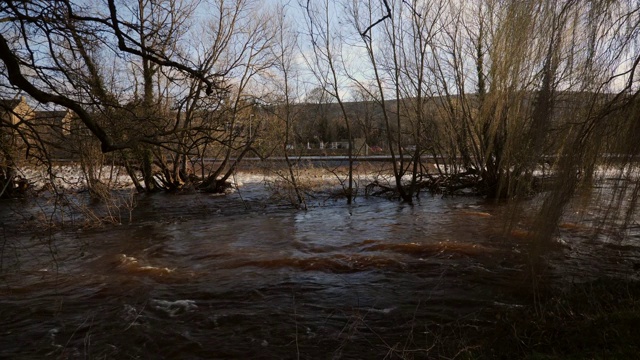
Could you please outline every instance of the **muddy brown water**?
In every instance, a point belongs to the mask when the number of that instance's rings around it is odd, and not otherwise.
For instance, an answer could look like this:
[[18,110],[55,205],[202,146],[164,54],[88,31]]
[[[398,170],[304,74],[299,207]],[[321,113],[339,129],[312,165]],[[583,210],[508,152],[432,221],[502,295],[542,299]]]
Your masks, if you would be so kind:
[[[414,206],[377,198],[360,198],[350,207],[339,201],[320,202],[306,211],[293,210],[285,206],[265,205],[265,191],[248,189],[241,199],[237,194],[222,197],[199,194],[173,195],[161,194],[140,198],[131,224],[88,229],[68,228],[42,232],[31,213],[40,209],[20,200],[2,208],[2,275],[0,283],[0,358],[109,359],[143,358],[217,359],[222,358],[254,359],[325,358],[330,359],[421,358],[438,356],[436,327],[463,321],[468,326],[489,327],[496,314],[525,302],[530,229],[521,229],[522,220],[513,218],[513,207],[468,197],[425,197]],[[640,232],[631,228],[623,239],[612,240],[612,234],[593,234],[593,219],[581,215],[580,222],[565,222],[558,229],[558,239],[562,244],[542,254],[548,264],[546,277],[558,284],[595,279],[602,276],[635,277],[640,258]],[[9,227],[21,213],[22,227]]]

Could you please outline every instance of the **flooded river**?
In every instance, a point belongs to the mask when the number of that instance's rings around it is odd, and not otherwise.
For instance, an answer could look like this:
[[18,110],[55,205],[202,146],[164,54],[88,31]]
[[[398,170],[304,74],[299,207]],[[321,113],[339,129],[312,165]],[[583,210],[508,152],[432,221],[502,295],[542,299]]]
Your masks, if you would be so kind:
[[[230,358],[247,359],[364,359],[437,357],[440,345],[438,329],[443,325],[460,323],[480,329],[491,324],[497,314],[526,302],[530,282],[527,277],[529,240],[520,219],[513,219],[513,207],[469,197],[425,197],[414,206],[378,198],[359,198],[352,207],[333,200],[316,204],[306,212],[267,204],[260,199],[264,192],[247,190],[243,195],[215,196],[199,194],[171,195],[161,194],[140,198],[131,225],[111,225],[99,228],[38,231],[37,217],[23,216],[22,228],[4,227],[0,289],[0,358],[109,359],[148,359],[171,358],[194,359]],[[634,278],[640,259],[640,237],[637,231],[615,241],[612,234],[594,234],[586,217],[560,225],[557,246],[542,254],[548,265],[546,277],[560,286],[564,282],[583,281],[606,275]],[[15,219],[15,212],[27,211],[28,205],[16,201],[1,214],[3,225]]]

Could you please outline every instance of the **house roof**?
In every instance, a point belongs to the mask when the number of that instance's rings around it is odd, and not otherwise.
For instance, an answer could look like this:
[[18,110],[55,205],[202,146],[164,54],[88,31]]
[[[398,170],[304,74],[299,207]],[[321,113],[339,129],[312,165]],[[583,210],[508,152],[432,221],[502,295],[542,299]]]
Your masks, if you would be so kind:
[[70,113],[67,111],[36,111],[35,113],[36,119],[46,119],[57,120],[62,119]]
[[75,114],[70,110],[58,110],[54,111],[36,111],[32,120],[32,123],[37,126],[44,126],[61,127],[65,128],[71,125],[72,119]]

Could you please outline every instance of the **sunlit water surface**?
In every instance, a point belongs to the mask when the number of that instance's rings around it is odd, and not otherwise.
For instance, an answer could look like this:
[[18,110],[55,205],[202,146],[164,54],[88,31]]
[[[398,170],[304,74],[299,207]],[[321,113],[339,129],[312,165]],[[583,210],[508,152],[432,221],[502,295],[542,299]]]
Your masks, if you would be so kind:
[[[350,207],[339,201],[320,202],[305,212],[263,203],[265,192],[256,187],[240,195],[214,196],[199,194],[175,195],[160,194],[139,199],[131,224],[81,230],[39,231],[37,221],[27,214],[39,210],[19,201],[2,209],[2,222],[7,225],[21,213],[22,228],[4,227],[0,283],[0,358],[183,358],[187,359],[232,358],[383,358],[387,356],[434,356],[437,326],[459,322],[480,328],[495,320],[495,314],[521,304],[530,285],[527,274],[529,245],[525,220],[513,217],[514,207],[466,197],[424,197],[414,206],[378,198],[360,198]],[[548,266],[544,276],[558,284],[589,280],[602,276],[633,277],[640,261],[637,230],[616,241],[611,234],[594,234],[587,209],[575,221],[560,225],[557,245],[542,254]]]

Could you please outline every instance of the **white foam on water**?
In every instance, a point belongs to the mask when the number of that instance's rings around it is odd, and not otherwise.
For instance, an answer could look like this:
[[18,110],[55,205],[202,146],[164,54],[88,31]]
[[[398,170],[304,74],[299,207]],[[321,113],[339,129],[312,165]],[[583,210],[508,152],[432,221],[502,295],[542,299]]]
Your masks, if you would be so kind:
[[141,265],[139,260],[137,258],[123,254],[118,254],[119,263],[118,267],[124,269],[129,272],[134,273],[145,273],[155,275],[160,275],[160,276],[169,274],[173,272],[173,270],[165,267],[161,267],[148,265]]
[[178,300],[172,301],[155,299],[151,299],[150,302],[151,307],[157,310],[165,313],[171,317],[175,317],[185,313],[193,311],[198,308],[194,300]]
[[[85,174],[80,166],[76,164],[52,166],[49,173],[46,167],[27,167],[19,169],[18,173],[29,181],[32,187],[39,190],[46,187],[52,182],[59,189],[78,191],[86,190],[88,187]],[[136,189],[124,167],[105,165],[95,171],[99,181],[114,189]],[[238,172],[229,179],[233,186],[226,193],[235,192],[237,188],[242,186],[269,183],[276,183],[283,179],[280,175],[273,173],[247,172]],[[633,179],[640,177],[640,167],[627,165],[620,167],[608,165],[600,165],[595,168],[595,176],[601,178],[622,178],[627,176]],[[299,179],[325,183],[327,186],[340,185],[339,176],[342,180],[346,179],[347,174],[337,174],[319,169],[304,171],[297,172]],[[393,174],[376,172],[354,173],[354,179],[361,183],[369,183],[377,181],[386,185],[395,182]],[[534,176],[554,175],[554,170],[538,168],[534,170]],[[453,169],[448,166],[440,163],[437,168],[445,173]],[[412,174],[405,174],[402,179],[403,182],[409,182]]]
[[[51,183],[57,188],[78,191],[87,189],[87,183],[85,174],[79,165],[73,164],[71,165],[62,165],[52,166],[48,172],[47,167],[27,167],[19,169],[18,173],[29,181],[32,187],[36,189],[41,189]],[[102,183],[107,184],[112,188],[117,189],[135,188],[128,174],[123,167],[115,166],[103,166],[95,171],[97,177]]]

